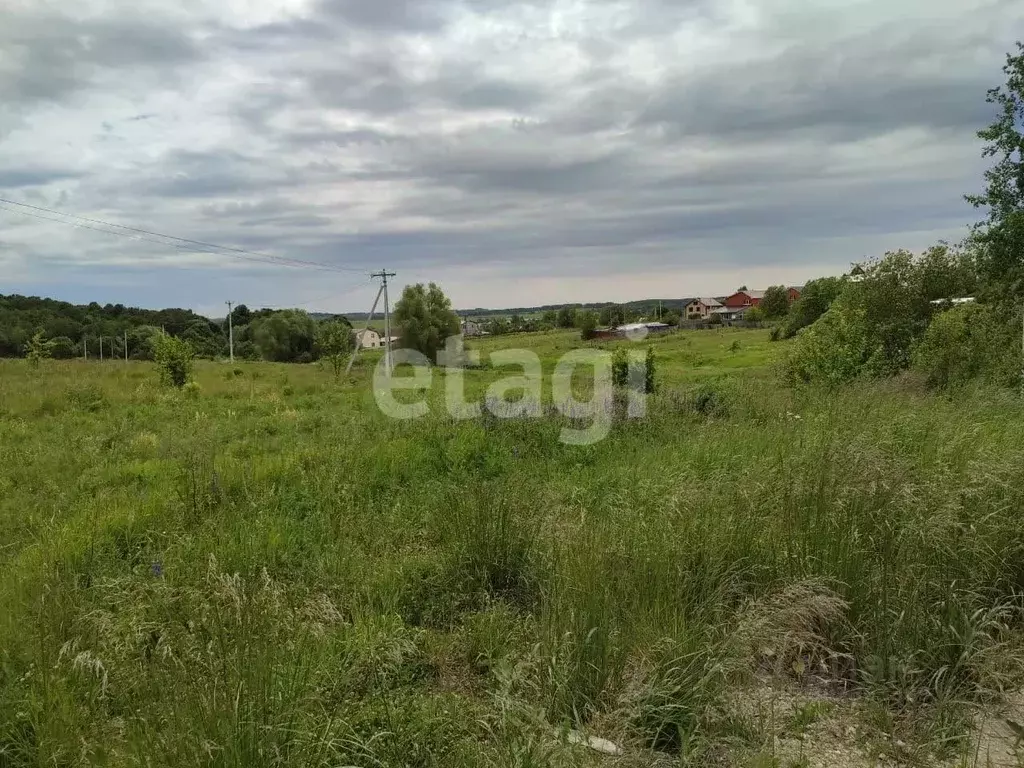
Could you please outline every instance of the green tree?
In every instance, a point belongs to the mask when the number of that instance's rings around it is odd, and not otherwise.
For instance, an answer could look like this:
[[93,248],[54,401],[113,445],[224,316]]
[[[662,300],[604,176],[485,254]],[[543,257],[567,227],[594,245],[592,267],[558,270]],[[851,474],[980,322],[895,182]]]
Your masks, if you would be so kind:
[[558,311],[557,322],[558,327],[563,328],[572,328],[576,326],[576,309],[572,307],[563,307]]
[[34,368],[38,368],[42,360],[51,358],[55,344],[54,340],[49,340],[45,339],[43,331],[37,331],[26,344],[26,355],[30,365]]
[[338,321],[327,321],[319,324],[317,332],[317,347],[320,357],[330,365],[336,379],[340,378],[347,358],[354,346],[354,341],[351,326],[346,323]]
[[791,307],[784,333],[786,338],[790,338],[803,328],[812,324],[826,312],[842,291],[845,284],[844,279],[839,277],[823,277],[808,282],[804,287],[799,298]]
[[978,268],[986,294],[1001,302],[1010,301],[1024,293],[1024,43],[1018,42],[1016,54],[1008,54],[1003,70],[1006,77],[1006,85],[989,90],[986,101],[997,108],[998,114],[993,123],[977,134],[985,143],[982,156],[994,159],[993,165],[984,173],[985,187],[983,194],[966,196],[975,207],[986,209],[986,219],[976,230],[973,237],[978,246]]
[[544,311],[542,318],[542,323],[549,326],[554,327],[558,324],[558,311],[551,309]]
[[312,362],[315,358],[316,323],[305,311],[289,309],[256,318],[250,325],[248,333],[264,359],[279,362]]
[[437,352],[444,347],[447,337],[459,334],[460,326],[458,317],[453,310],[450,300],[436,284],[431,283],[426,287],[422,284],[406,286],[400,299],[395,307],[393,321],[399,332],[402,347],[410,349],[415,349],[436,363]]
[[789,292],[786,286],[779,285],[769,287],[766,291],[759,305],[766,319],[778,319],[786,316],[789,310],[790,303],[789,298]]
[[956,388],[975,378],[985,378],[997,384],[1009,385],[1018,379],[1016,322],[1012,327],[997,307],[990,305],[969,304],[955,307],[937,313],[914,352],[914,368],[925,376],[929,385],[938,388]]
[[248,307],[244,304],[240,304],[232,309],[231,313],[232,323],[235,327],[248,325],[252,319],[252,314]]
[[598,314],[591,310],[587,310],[579,313],[578,320],[582,340],[589,340],[594,338],[599,319]]
[[191,379],[194,355],[193,347],[186,341],[166,334],[161,334],[154,339],[154,359],[160,373],[161,381],[168,385],[181,388]]

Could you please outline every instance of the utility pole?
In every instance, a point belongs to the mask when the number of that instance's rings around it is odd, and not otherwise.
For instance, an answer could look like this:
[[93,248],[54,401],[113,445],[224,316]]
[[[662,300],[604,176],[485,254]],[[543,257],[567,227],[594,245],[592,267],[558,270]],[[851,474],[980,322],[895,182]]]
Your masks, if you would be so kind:
[[128,361],[128,349],[127,332],[125,329],[124,334],[124,357],[126,364]]
[[379,277],[382,281],[382,289],[384,301],[385,327],[385,367],[388,377],[392,376],[393,368],[392,362],[391,343],[390,313],[387,283],[387,278],[396,276],[396,273],[390,273],[383,269],[381,272],[371,275],[371,277]]
[[88,361],[88,356],[87,335],[83,333],[83,344],[84,360]]
[[100,361],[103,361],[103,338],[101,335],[99,338],[99,345]]
[[234,364],[233,343],[233,333],[232,310],[232,306],[233,302],[227,301],[226,303],[228,307],[229,343],[229,348],[230,362]]
[[355,348],[346,369],[346,375],[350,372],[362,346],[362,340],[368,330],[382,294],[385,298],[385,333],[386,337],[385,348],[385,365],[389,378],[392,372],[391,357],[390,326],[389,306],[387,299],[387,278],[396,275],[383,270],[370,276],[374,278],[381,277],[382,284],[373,303],[363,330],[363,335],[356,333]]

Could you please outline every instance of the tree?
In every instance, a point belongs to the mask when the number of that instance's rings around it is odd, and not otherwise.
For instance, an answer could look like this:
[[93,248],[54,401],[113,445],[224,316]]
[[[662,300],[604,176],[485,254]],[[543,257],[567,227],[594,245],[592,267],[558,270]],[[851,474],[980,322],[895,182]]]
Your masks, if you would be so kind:
[[786,316],[789,310],[789,292],[786,286],[778,285],[769,287],[766,291],[759,305],[763,312],[766,319],[778,319]]
[[785,338],[790,338],[803,328],[812,324],[826,312],[842,291],[845,284],[844,278],[834,277],[823,277],[808,282],[804,287],[798,300],[792,305],[784,332]]
[[400,299],[394,308],[393,321],[398,329],[402,347],[417,350],[435,363],[438,351],[444,348],[446,339],[459,333],[460,325],[458,317],[453,310],[450,300],[436,284],[431,283],[426,287],[422,284],[406,286]]
[[739,287],[736,292],[743,292],[749,290],[747,286],[747,285],[744,284]]
[[232,323],[235,327],[248,325],[251,322],[252,314],[248,307],[244,304],[240,304],[232,309],[231,314]]
[[1010,301],[1024,293],[1024,43],[1017,42],[1017,54],[1008,54],[1003,70],[1006,76],[1006,85],[989,90],[986,101],[997,107],[998,115],[992,124],[977,133],[986,143],[982,153],[984,157],[994,158],[994,163],[985,173],[985,191],[979,195],[968,195],[966,199],[976,207],[987,209],[986,221],[978,226],[973,237],[978,246],[978,269],[984,284],[985,293],[998,301]]
[[344,322],[332,321],[321,322],[317,331],[317,346],[321,359],[325,360],[332,368],[336,379],[340,378],[347,357],[354,347],[354,341],[351,326]]
[[251,339],[265,359],[278,362],[310,362],[315,359],[316,323],[305,311],[290,309],[279,311],[256,319],[250,324],[249,333]]
[[579,313],[578,320],[581,333],[582,340],[590,340],[594,338],[599,318],[593,310],[589,310]]
[[558,312],[558,318],[557,325],[561,328],[572,328],[576,326],[576,312],[575,308],[569,307],[562,307]]
[[552,309],[544,311],[542,318],[542,323],[554,327],[558,324],[558,312]]
[[26,354],[30,365],[34,368],[38,368],[43,359],[49,359],[52,355],[55,344],[54,340],[46,340],[43,331],[37,331],[26,344]]
[[166,334],[160,334],[154,341],[154,358],[160,372],[161,381],[166,384],[180,388],[185,386],[191,377],[194,354],[194,350],[188,342]]

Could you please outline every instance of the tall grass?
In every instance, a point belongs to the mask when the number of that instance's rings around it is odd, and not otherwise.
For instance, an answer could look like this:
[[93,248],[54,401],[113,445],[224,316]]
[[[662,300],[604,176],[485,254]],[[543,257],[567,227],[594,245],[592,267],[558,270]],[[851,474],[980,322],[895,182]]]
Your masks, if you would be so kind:
[[985,389],[942,400],[896,384],[863,385],[836,393],[784,390],[762,376],[706,378],[700,397],[668,387],[651,402],[646,421],[618,424],[606,441],[585,448],[561,445],[555,419],[392,422],[377,412],[367,392],[310,367],[246,366],[249,375],[225,377],[216,365],[199,366],[197,400],[160,389],[147,367],[50,363],[39,370],[0,362],[0,698],[0,765],[584,765],[589,756],[558,741],[557,728],[597,728],[637,750],[655,749],[706,765],[737,733],[727,695],[760,669],[798,681],[815,677],[877,703],[891,728],[951,744],[964,733],[966,707],[1019,683],[1016,645],[1024,571],[1024,529],[1017,512],[1024,501],[1024,412],[1017,399]]

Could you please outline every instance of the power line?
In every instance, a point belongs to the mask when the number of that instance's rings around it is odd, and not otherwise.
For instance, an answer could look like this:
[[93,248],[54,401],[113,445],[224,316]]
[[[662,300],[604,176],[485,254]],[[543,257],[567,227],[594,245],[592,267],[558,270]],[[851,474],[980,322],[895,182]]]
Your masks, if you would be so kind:
[[[170,235],[153,231],[63,212],[55,209],[0,198],[0,203],[16,206],[22,210],[17,210],[0,206],[0,210],[4,210],[58,223],[89,229],[107,234],[129,237],[136,240],[188,250],[198,250],[205,253],[220,254],[255,262],[316,269],[339,272],[363,272],[362,269],[332,265],[252,251],[245,249]],[[52,214],[74,220],[74,222],[42,215],[24,209]],[[114,229],[102,229],[88,224],[100,225]],[[152,240],[152,236],[165,240]],[[151,237],[138,237],[144,234]]]

